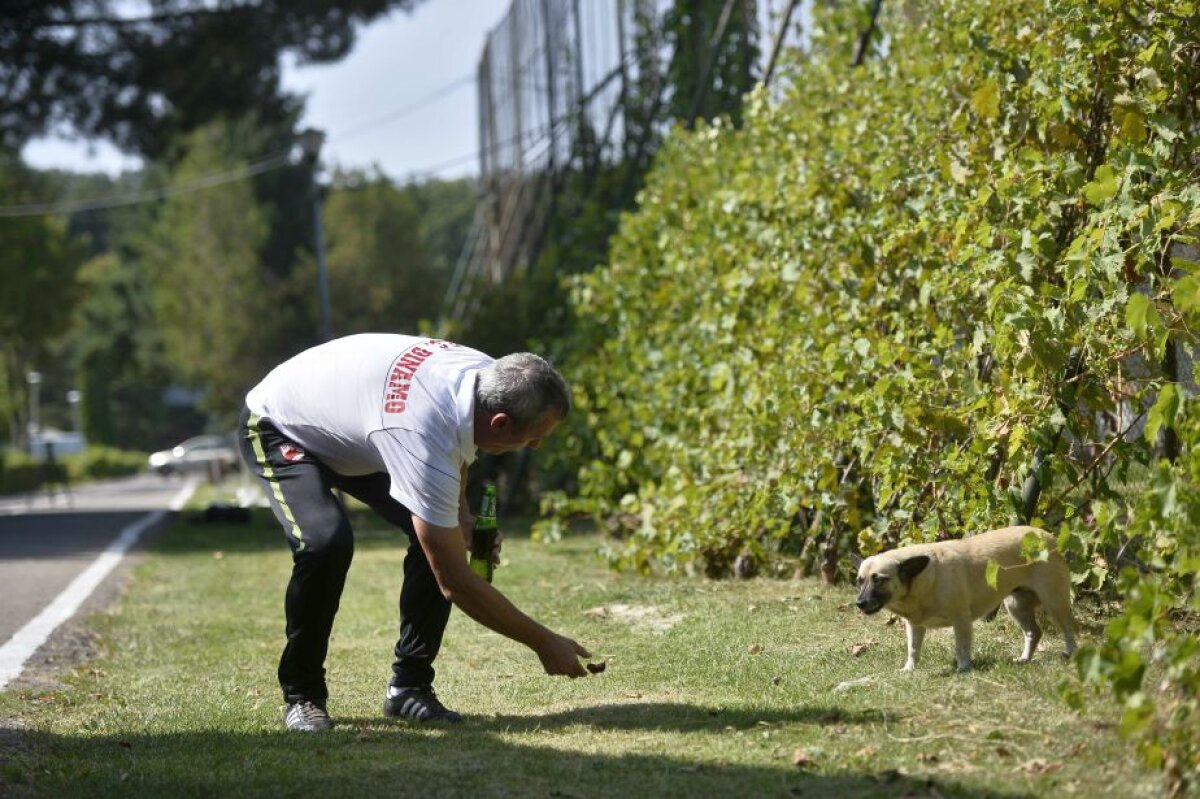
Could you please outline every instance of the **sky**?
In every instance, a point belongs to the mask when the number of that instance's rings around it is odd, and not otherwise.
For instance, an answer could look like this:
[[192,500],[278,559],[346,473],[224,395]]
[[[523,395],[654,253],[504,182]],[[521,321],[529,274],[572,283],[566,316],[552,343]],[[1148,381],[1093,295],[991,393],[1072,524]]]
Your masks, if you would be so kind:
[[[351,53],[333,65],[297,68],[290,58],[284,60],[282,78],[285,89],[308,97],[301,126],[321,129],[328,135],[321,157],[326,168],[377,168],[395,180],[432,177],[455,178],[478,174],[478,113],[474,79],[487,34],[501,22],[513,0],[425,0],[411,13],[396,11],[361,30]],[[27,163],[36,168],[56,168],[113,174],[140,167],[140,160],[128,158],[104,142],[68,142],[56,139],[33,140],[22,152]]]

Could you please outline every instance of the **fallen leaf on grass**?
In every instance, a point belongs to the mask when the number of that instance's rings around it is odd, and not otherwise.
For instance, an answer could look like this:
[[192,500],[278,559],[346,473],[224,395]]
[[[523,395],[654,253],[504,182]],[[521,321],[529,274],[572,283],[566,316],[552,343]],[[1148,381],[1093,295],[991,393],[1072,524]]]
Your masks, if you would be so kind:
[[607,619],[609,616],[607,609],[601,606],[589,609],[583,612],[585,615],[591,618],[600,620]]
[[224,559],[225,555],[223,551],[215,551],[212,556],[214,560],[219,560]]
[[800,768],[806,768],[814,766],[814,762],[806,750],[802,749],[796,749],[793,755],[793,766]]
[[854,680],[844,681],[836,685],[833,690],[834,693],[842,693],[856,688],[865,687],[871,684],[875,680],[871,675]]
[[749,654],[754,655],[760,655],[763,651],[763,645],[755,643],[749,646],[747,650]]
[[856,643],[849,647],[849,653],[854,657],[859,657],[866,651],[877,644],[877,642],[873,640]]
[[1048,762],[1044,760],[1035,758],[1030,760],[1018,767],[1018,770],[1033,774],[1049,774],[1062,768],[1062,762]]

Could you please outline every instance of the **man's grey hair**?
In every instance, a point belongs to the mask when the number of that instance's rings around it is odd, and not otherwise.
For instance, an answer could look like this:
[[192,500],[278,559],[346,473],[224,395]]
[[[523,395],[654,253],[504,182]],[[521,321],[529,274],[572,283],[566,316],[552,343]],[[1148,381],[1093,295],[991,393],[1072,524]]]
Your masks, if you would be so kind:
[[532,353],[522,352],[508,355],[498,359],[479,373],[475,390],[477,406],[488,413],[507,413],[519,429],[539,421],[547,411],[553,411],[560,420],[566,417],[571,407],[571,392],[564,378],[544,358]]

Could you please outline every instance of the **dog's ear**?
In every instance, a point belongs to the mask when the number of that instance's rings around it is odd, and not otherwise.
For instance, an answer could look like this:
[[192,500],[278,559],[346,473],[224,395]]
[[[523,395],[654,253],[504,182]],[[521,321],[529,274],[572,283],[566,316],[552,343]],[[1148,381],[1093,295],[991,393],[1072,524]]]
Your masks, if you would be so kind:
[[930,557],[926,555],[918,555],[908,558],[900,563],[898,569],[898,576],[905,585],[910,585],[913,581],[928,565],[930,561]]

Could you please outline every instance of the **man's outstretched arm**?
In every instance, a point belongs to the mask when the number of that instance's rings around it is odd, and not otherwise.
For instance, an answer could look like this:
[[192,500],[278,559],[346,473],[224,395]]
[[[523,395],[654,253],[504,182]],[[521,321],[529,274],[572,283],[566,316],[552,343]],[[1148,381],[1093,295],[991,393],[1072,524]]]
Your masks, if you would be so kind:
[[414,515],[413,520],[418,539],[444,596],[474,620],[495,631],[529,647],[537,654],[547,674],[577,677],[589,674],[578,658],[590,658],[590,653],[575,641],[555,633],[523,613],[500,592],[469,568],[464,534],[461,528],[431,525]]

